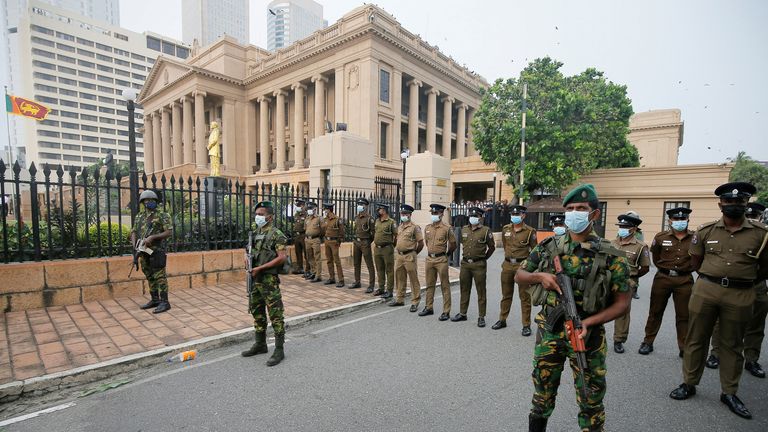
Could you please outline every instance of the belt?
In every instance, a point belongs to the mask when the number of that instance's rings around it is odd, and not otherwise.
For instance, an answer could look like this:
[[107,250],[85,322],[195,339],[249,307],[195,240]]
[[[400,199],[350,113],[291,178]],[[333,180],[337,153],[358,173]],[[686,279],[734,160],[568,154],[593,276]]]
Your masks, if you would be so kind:
[[687,276],[691,274],[693,272],[689,271],[679,271],[671,269],[657,268],[658,272],[674,277],[681,276]]
[[369,238],[360,238],[356,237],[355,240],[360,242],[367,241],[371,241],[371,239]]
[[398,251],[396,252],[400,255],[406,255],[415,252],[415,250],[407,250],[405,251]]
[[484,257],[480,258],[463,258],[463,260],[461,261],[468,263],[472,263],[485,261],[487,259]]
[[343,240],[343,238],[341,237],[327,237],[324,239],[328,240],[335,241]]
[[391,243],[387,243],[385,244],[380,245],[376,244],[375,247],[378,248],[383,248],[388,247],[393,245]]
[[296,231],[295,234],[300,235],[305,235],[305,231]]
[[306,235],[307,238],[312,239],[316,239],[321,237],[321,235]]
[[743,280],[729,279],[728,277],[720,278],[712,277],[705,274],[699,273],[699,277],[703,278],[708,281],[716,283],[724,287],[735,288],[752,288],[756,282],[748,280]]
[[443,253],[429,254],[428,255],[428,256],[433,258],[445,256],[448,254],[444,252]]
[[505,256],[505,261],[515,264],[517,263],[521,263],[526,259],[524,258],[506,258]]

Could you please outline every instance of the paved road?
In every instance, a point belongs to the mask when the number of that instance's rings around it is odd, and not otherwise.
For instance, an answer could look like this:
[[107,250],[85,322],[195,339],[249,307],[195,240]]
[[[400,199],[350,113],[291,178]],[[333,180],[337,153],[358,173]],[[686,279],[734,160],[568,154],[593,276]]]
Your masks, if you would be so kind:
[[[380,307],[299,328],[289,334],[286,362],[275,368],[264,367],[265,356],[245,360],[237,355],[244,345],[204,353],[192,364],[169,364],[145,371],[127,386],[73,400],[74,406],[7,426],[10,431],[213,431],[264,430],[287,431],[305,430],[336,431],[526,430],[532,390],[530,377],[533,340],[519,335],[520,306],[516,298],[508,329],[498,331],[476,328],[476,303],[470,308],[469,321],[461,323],[439,322],[436,316],[421,318],[403,308]],[[628,353],[620,356],[609,351],[607,407],[608,429],[630,431],[768,431],[768,382],[744,374],[739,394],[756,417],[750,422],[731,414],[719,401],[718,375],[707,369],[697,397],[679,403],[666,396],[681,381],[671,313],[667,314],[654,354],[647,357],[636,354],[647,314],[651,275],[642,279],[641,299],[634,302]],[[550,431],[577,430],[575,396],[570,373],[565,372],[555,414],[550,421]],[[498,269],[489,273],[489,326],[495,321],[499,297]],[[489,267],[498,268],[502,259],[498,250]],[[454,291],[454,313],[458,304],[458,294]],[[608,325],[609,342],[613,327]]]

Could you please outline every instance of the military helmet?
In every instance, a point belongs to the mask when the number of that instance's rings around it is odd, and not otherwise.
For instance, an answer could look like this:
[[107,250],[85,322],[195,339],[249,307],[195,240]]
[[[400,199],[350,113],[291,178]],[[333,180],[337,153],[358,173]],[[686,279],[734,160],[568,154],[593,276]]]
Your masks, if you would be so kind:
[[159,200],[158,197],[154,191],[150,190],[146,190],[141,193],[139,200],[139,203],[141,203],[145,200],[150,199]]

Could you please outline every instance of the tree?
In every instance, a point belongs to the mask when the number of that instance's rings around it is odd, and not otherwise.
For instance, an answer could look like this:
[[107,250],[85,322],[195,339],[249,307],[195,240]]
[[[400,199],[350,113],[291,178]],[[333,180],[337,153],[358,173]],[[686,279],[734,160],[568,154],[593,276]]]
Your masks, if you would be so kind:
[[745,153],[745,152],[740,151],[734,161],[734,166],[730,173],[729,178],[730,181],[737,181],[748,182],[752,184],[757,188],[756,201],[764,205],[768,206],[768,167],[765,166],[752,159]]
[[626,94],[626,87],[608,81],[600,71],[590,68],[575,76],[565,76],[560,70],[563,64],[550,58],[546,57],[532,61],[521,73],[520,78],[497,79],[492,86],[482,91],[482,100],[473,120],[474,144],[485,163],[495,162],[499,170],[507,175],[507,182],[514,186],[516,194],[520,195],[519,181],[523,82],[528,84],[526,134],[525,182],[522,193],[525,198],[537,190],[559,192],[582,176],[597,168],[634,167],[639,165],[639,156],[636,148],[628,142],[629,118],[633,113],[630,100]]

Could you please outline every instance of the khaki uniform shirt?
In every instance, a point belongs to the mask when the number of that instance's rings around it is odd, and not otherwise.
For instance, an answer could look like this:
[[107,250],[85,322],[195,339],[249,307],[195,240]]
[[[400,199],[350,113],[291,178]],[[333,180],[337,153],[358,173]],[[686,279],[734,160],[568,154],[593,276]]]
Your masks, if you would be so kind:
[[476,259],[485,258],[489,245],[493,243],[493,236],[490,229],[485,226],[479,225],[474,230],[471,225],[467,225],[462,228],[462,238],[463,258],[470,259]]
[[536,230],[524,223],[521,230],[516,232],[513,224],[507,224],[502,229],[502,243],[505,253],[505,258],[513,258],[521,260],[527,258],[530,252],[537,244]]
[[447,253],[451,244],[455,245],[456,241],[455,234],[450,226],[442,222],[438,222],[427,225],[425,229],[425,239],[427,247],[427,252],[430,254],[434,254]]
[[330,211],[323,222],[323,227],[325,234],[324,234],[326,238],[334,240],[342,240],[344,233],[343,225],[340,218]]
[[312,237],[318,237],[323,235],[323,229],[320,217],[316,215],[311,215],[313,216],[308,216],[305,220],[306,235]]
[[414,224],[410,221],[404,222],[398,227],[398,233],[396,246],[396,250],[401,253],[403,253],[416,250],[418,242],[423,240],[423,235],[420,227]]
[[683,239],[678,239],[672,229],[658,233],[654,238],[650,250],[653,262],[658,268],[686,272],[692,271],[691,260],[689,253],[691,242],[694,232],[687,229]]
[[629,277],[634,278],[638,277],[640,267],[650,266],[650,254],[647,245],[634,236],[630,236],[628,243],[624,244],[621,243],[621,239],[617,238],[612,241],[611,244],[618,249],[626,252],[626,258],[630,271]]
[[388,217],[383,220],[379,218],[375,221],[374,243],[378,246],[386,246],[394,243],[394,239],[398,232],[398,230],[393,219]]
[[698,228],[691,241],[690,254],[704,257],[699,272],[711,277],[741,280],[758,280],[758,267],[763,279],[768,271],[768,246],[763,249],[758,257],[757,253],[760,249],[768,230],[764,224],[746,219],[734,233],[727,230],[722,218],[715,222],[703,225]]
[[294,213],[293,232],[296,234],[305,234],[305,221],[307,217],[307,213],[303,210],[299,210]]
[[355,238],[360,239],[369,240],[374,238],[375,234],[375,222],[373,218],[366,212],[362,212],[357,215],[354,222]]

